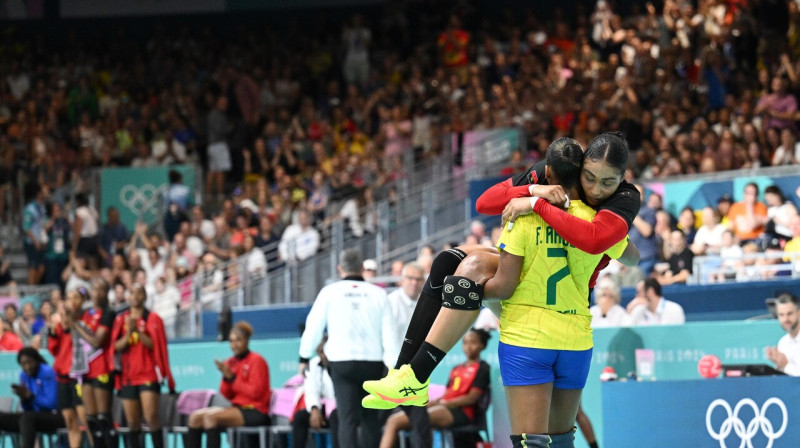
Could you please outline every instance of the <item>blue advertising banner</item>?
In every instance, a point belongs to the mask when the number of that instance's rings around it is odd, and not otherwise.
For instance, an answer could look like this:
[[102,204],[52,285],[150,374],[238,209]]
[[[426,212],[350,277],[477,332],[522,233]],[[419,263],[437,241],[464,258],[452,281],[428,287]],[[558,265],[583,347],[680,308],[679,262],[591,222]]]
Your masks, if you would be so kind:
[[[635,370],[634,352],[639,348],[653,349],[655,363],[654,376],[659,380],[687,380],[699,378],[697,363],[704,354],[715,354],[726,364],[770,363],[765,354],[765,347],[776,345],[783,332],[776,320],[755,322],[732,321],[728,322],[695,323],[673,326],[598,329],[594,330],[594,352],[586,388],[583,395],[583,409],[593,422],[598,439],[602,441],[607,417],[602,409],[600,375],[604,367],[611,365],[621,377]],[[220,375],[212,361],[225,359],[231,355],[228,344],[223,342],[197,342],[193,343],[173,343],[169,345],[170,364],[179,390],[202,388],[219,388]],[[271,386],[276,389],[297,372],[299,338],[251,340],[250,349],[265,356],[269,366]],[[482,356],[491,367],[492,396],[491,425],[495,448],[510,447],[508,416],[497,356],[497,336],[495,332]],[[12,395],[10,384],[18,381],[19,371],[14,354],[0,354],[0,395]],[[466,359],[459,344],[448,355],[431,377],[431,383],[446,384],[451,369]],[[583,438],[578,434],[575,447],[587,448]],[[631,442],[623,445],[606,444],[601,446],[645,446]],[[707,444],[678,446],[718,446]],[[701,404],[691,403],[686,406],[697,407]],[[47,360],[53,359],[46,352]],[[648,403],[657,403],[647,398]],[[691,384],[685,381],[678,384]]]
[[612,382],[603,384],[604,446],[621,447],[644,446],[651,448],[669,448],[681,446],[711,447],[786,448],[800,446],[800,379],[793,377],[750,377],[703,380],[636,382]]

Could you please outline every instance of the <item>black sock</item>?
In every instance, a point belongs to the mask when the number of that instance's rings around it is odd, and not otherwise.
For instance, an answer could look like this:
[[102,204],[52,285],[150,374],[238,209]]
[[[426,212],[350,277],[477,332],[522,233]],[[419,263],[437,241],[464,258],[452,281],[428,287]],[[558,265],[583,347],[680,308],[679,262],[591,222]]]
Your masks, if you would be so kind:
[[200,447],[202,442],[203,428],[189,428],[187,433],[184,437],[184,445],[186,448],[193,447]]
[[218,428],[213,428],[215,429],[206,430],[206,448],[221,448],[221,430]]
[[442,289],[445,277],[455,274],[459,264],[468,254],[456,248],[438,253],[432,263],[429,275],[424,284],[407,330],[395,368],[396,369],[405,364],[409,363],[417,354],[433,324],[442,306]]
[[409,364],[414,357],[418,352],[429,332],[441,308],[442,299],[441,294],[433,295],[423,291],[420,295],[416,305],[405,336],[395,368],[396,369],[405,364]]
[[97,415],[87,415],[86,419],[86,423],[88,431],[91,435],[95,448],[106,448],[105,442],[102,437],[102,432],[99,421]]
[[153,446],[155,448],[164,448],[164,432],[160,429],[152,430],[149,432]]
[[599,446],[597,442],[596,441],[594,442],[589,443],[589,447],[592,448],[599,448]]
[[431,344],[427,342],[424,342],[415,356],[411,361],[411,367],[415,374],[417,380],[423,383],[428,380],[433,371],[443,359],[446,353]]
[[141,429],[136,431],[130,431],[128,435],[128,442],[129,440],[128,448],[143,448],[142,433]]
[[110,413],[102,413],[98,415],[98,423],[102,436],[103,442],[107,448],[117,448],[119,445],[116,432]]

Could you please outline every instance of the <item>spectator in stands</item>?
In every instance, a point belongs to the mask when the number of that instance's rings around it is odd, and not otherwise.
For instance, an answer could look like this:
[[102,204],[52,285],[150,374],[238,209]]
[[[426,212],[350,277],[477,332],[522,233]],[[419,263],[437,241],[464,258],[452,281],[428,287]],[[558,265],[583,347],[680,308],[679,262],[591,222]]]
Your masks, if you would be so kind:
[[776,305],[776,311],[779,322],[781,326],[786,333],[779,341],[777,347],[767,347],[767,357],[775,364],[777,369],[791,376],[800,376],[800,302],[796,296],[786,293],[778,297]]
[[183,184],[183,177],[179,171],[174,169],[169,171],[169,185],[164,193],[164,198],[163,198],[165,210],[164,217],[164,232],[167,241],[172,242],[174,236],[179,230],[182,223],[189,221],[188,212],[193,202],[190,188]]
[[768,208],[767,211],[768,220],[765,226],[765,236],[768,238],[777,238],[783,240],[787,240],[791,238],[790,222],[793,217],[798,215],[798,210],[791,201],[787,201],[781,190],[776,185],[771,185],[765,189],[765,201]]
[[[186,447],[205,446],[209,448],[217,448],[221,446],[220,434],[224,429],[246,426],[266,426],[270,424],[269,409],[271,394],[268,365],[262,356],[249,350],[249,341],[254,331],[248,322],[240,321],[235,324],[229,334],[229,342],[233,355],[225,361],[214,360],[215,365],[222,375],[220,386],[220,393],[231,402],[232,406],[226,408],[218,407],[211,407],[198,410],[190,414],[188,421],[189,432],[186,437]],[[206,435],[206,445],[201,444],[203,431]]]
[[111,357],[117,352],[121,357],[121,364],[119,396],[122,400],[125,417],[129,427],[128,446],[135,448],[143,446],[141,427],[142,416],[148,424],[152,443],[155,448],[164,448],[159,411],[159,396],[162,383],[166,381],[170,391],[174,393],[175,386],[170,369],[164,327],[162,321],[158,315],[144,307],[147,297],[144,285],[136,283],[132,286],[128,300],[130,309],[117,314],[111,333]]
[[267,269],[267,262],[264,252],[258,247],[256,247],[254,237],[247,233],[244,237],[243,243],[244,255],[247,257],[246,262],[247,270],[251,277],[252,278],[260,278],[266,275]]
[[695,227],[695,213],[693,208],[689,206],[685,206],[681,211],[678,217],[677,228],[684,233],[687,245],[692,246],[697,231]]
[[372,259],[366,259],[362,264],[362,276],[365,280],[369,280],[377,277],[378,273],[378,265],[376,260]]
[[62,273],[61,278],[65,285],[65,291],[68,292],[82,287],[88,289],[92,273],[89,269],[86,257],[82,254],[75,254],[71,252],[69,263]]
[[181,296],[179,290],[173,285],[168,283],[164,275],[157,278],[154,284],[153,294],[148,299],[146,307],[159,315],[162,319],[168,340],[176,337],[176,320],[177,314],[181,301]]
[[[784,261],[790,261],[795,262],[800,261],[800,239],[800,215],[795,215],[790,222],[790,227],[792,234],[792,239],[787,242],[784,247],[784,251],[788,257],[784,257]],[[795,269],[800,271],[800,265],[796,265]]]
[[742,245],[759,237],[764,230],[764,225],[767,223],[768,213],[766,205],[758,201],[759,186],[752,182],[745,186],[743,200],[732,205],[728,213],[728,218],[732,229]]
[[776,75],[772,77],[771,86],[772,93],[763,95],[759,100],[754,110],[754,114],[764,116],[764,129],[777,128],[778,130],[787,129],[795,130],[794,121],[794,115],[797,110],[797,101],[794,95],[788,90],[789,82],[784,76]]
[[91,270],[96,270],[101,266],[99,240],[99,216],[97,212],[89,203],[88,196],[83,193],[78,193],[75,199],[77,207],[73,224],[72,236],[77,239],[77,243],[72,249],[77,252],[84,255]]
[[717,213],[720,217],[720,223],[730,229],[732,226],[728,215],[733,202],[732,196],[729,194],[725,194],[719,198],[717,202]]
[[[641,258],[638,266],[645,275],[650,275],[658,258],[658,252],[655,233],[656,217],[656,211],[646,205],[641,207],[638,214],[634,220],[631,228],[629,234],[632,243],[638,248]],[[637,184],[636,186],[640,194],[643,204],[645,199],[644,188],[642,185]]]
[[47,326],[54,312],[54,308],[50,300],[43,300],[40,304],[36,320],[32,327],[32,330],[34,334],[34,338],[31,346],[37,350],[48,345],[46,340],[47,336]]
[[609,264],[609,269],[616,269],[616,272],[609,273],[608,277],[614,281],[619,287],[633,287],[646,277],[639,266],[628,267],[617,260],[611,260]]
[[334,448],[339,448],[338,433],[338,413],[336,409],[331,411],[330,408],[335,405],[335,395],[332,381],[328,372],[328,361],[323,351],[324,341],[317,348],[317,355],[309,361],[309,368],[303,383],[303,394],[298,402],[299,409],[295,412],[291,423],[292,429],[292,448],[306,448],[309,429],[320,430],[328,427],[331,432],[332,444]]
[[470,34],[461,28],[460,19],[455,14],[449,18],[447,28],[438,37],[437,44],[441,53],[442,63],[445,68],[452,74],[456,75],[459,83],[466,82],[468,74],[467,68],[469,63],[468,51],[468,47],[470,43]]
[[45,284],[58,284],[63,286],[64,282],[61,279],[61,275],[64,269],[69,263],[69,254],[73,248],[72,239],[71,226],[67,218],[63,215],[62,206],[56,202],[49,202],[46,206],[47,215],[50,217],[44,226],[47,233],[48,239],[44,252],[43,257],[45,269],[44,280]]
[[214,191],[219,198],[225,193],[224,188],[226,175],[231,169],[231,157],[228,139],[233,129],[233,125],[228,118],[228,98],[224,95],[220,95],[216,100],[215,106],[209,113],[207,117],[207,130],[208,146],[207,150],[208,162],[208,174],[206,180],[206,194],[211,195]]
[[661,284],[655,278],[649,278],[642,281],[643,295],[641,298],[637,293],[637,297],[629,306],[632,324],[638,326],[683,324],[685,321],[685,317],[683,309],[680,305],[663,297],[661,291]]
[[204,308],[212,310],[221,311],[224,285],[224,272],[217,257],[211,253],[205,253],[202,258],[197,271],[200,281],[201,292],[200,301]]
[[[462,341],[462,349],[467,359],[464,363],[458,365],[452,369],[444,396],[438,399],[430,401],[427,405],[427,410],[431,424],[435,428],[449,428],[468,425],[474,422],[481,398],[490,388],[490,366],[480,358],[480,354],[487,347],[490,334],[486,330],[471,329],[464,337]],[[410,428],[410,421],[403,409],[391,415],[386,423],[380,445],[381,448],[391,448],[395,445],[398,431]]]
[[362,24],[362,16],[359,14],[355,14],[352,19],[351,26],[346,26],[343,31],[342,36],[342,40],[346,48],[343,69],[343,76],[345,81],[349,84],[355,84],[363,87],[368,81],[370,69],[369,58],[369,47],[372,39],[372,35],[370,30]]
[[719,218],[716,210],[711,207],[704,207],[701,212],[702,225],[698,228],[693,242],[691,248],[695,255],[709,255],[719,253],[722,243],[722,237],[727,227],[719,223]]
[[21,315],[14,322],[14,330],[22,342],[24,346],[31,346],[33,342],[33,338],[37,334],[33,331],[33,327],[36,321],[36,312],[33,302],[27,301],[21,305]]
[[287,227],[282,236],[279,246],[279,253],[282,260],[287,261],[302,261],[314,255],[318,251],[320,243],[320,236],[318,231],[311,226],[311,219],[309,213],[305,210],[300,210],[297,214],[297,224],[293,224]]
[[4,259],[4,254],[5,250],[3,245],[0,243],[0,288],[15,288],[16,284],[11,274],[10,265],[10,261]]
[[115,206],[111,206],[106,209],[107,220],[100,230],[100,246],[99,250],[103,260],[103,265],[107,266],[111,264],[113,255],[123,251],[127,247],[130,237],[130,233],[124,223],[121,222],[119,210]]
[[685,234],[679,230],[673,230],[670,235],[670,256],[668,262],[668,267],[666,270],[659,272],[655,276],[662,285],[666,285],[680,283],[685,284],[693,270],[693,265],[694,253],[688,248]]
[[781,139],[781,145],[777,147],[773,155],[772,162],[772,166],[788,165],[800,163],[800,142],[797,142],[797,140],[793,129],[786,128],[781,131],[780,137]]
[[42,356],[36,349],[28,347],[21,349],[17,355],[17,361],[21,369],[19,383],[11,385],[14,394],[18,397],[20,405],[22,411],[13,413],[0,412],[0,432],[20,434],[19,447],[24,448],[32,448],[36,445],[37,433],[52,433],[65,426],[64,419],[57,410],[57,387],[56,376],[53,370]]
[[591,306],[590,311],[592,315],[592,327],[596,328],[628,326],[631,325],[631,319],[626,310],[620,304],[621,296],[619,286],[608,278],[603,278],[594,289],[595,305]]
[[28,262],[28,274],[27,283],[32,285],[39,284],[43,277],[44,273],[44,262],[43,257],[45,246],[48,240],[47,232],[44,227],[47,219],[45,204],[49,196],[49,188],[43,185],[33,185],[27,188],[29,201],[24,210],[22,229],[25,233],[24,246]]
[[390,305],[393,318],[397,324],[398,333],[396,335],[398,342],[402,343],[415,308],[426,277],[422,266],[414,262],[405,264],[401,273],[400,287],[389,293],[387,297]]

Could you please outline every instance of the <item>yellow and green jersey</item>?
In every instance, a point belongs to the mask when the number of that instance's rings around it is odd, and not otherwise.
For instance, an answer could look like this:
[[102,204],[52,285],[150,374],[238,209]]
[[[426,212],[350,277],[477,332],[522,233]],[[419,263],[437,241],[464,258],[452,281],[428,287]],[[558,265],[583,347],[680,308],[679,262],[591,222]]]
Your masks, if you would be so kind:
[[[603,254],[594,255],[581,251],[565,241],[536,213],[518,217],[511,233],[505,227],[498,242],[499,249],[524,258],[519,284],[511,298],[503,301],[500,323],[500,340],[507,344],[524,347],[565,350],[587,350],[593,346],[591,324],[591,315],[587,306],[590,279]],[[597,212],[579,200],[570,201],[568,213],[590,222]],[[627,245],[627,237],[605,252],[612,258],[619,258]]]

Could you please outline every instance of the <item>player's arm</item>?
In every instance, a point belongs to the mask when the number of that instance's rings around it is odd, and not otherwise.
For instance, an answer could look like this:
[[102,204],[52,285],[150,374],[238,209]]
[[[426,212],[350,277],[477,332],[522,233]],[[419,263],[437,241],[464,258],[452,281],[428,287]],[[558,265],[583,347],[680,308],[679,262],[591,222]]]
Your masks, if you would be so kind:
[[638,265],[640,258],[640,254],[638,250],[634,244],[629,239],[628,242],[621,256],[617,260],[621,263],[627,266],[632,267]]
[[498,215],[502,213],[505,206],[511,199],[530,196],[528,185],[514,186],[512,177],[495,185],[485,191],[476,201],[476,210],[480,213],[486,215]]
[[499,259],[497,271],[494,277],[490,278],[484,286],[484,293],[486,298],[494,298],[504,300],[511,297],[518,286],[523,264],[524,257],[511,254],[506,251],[502,251]]

